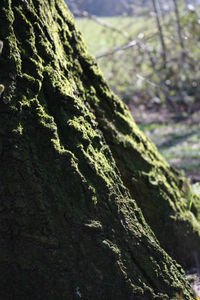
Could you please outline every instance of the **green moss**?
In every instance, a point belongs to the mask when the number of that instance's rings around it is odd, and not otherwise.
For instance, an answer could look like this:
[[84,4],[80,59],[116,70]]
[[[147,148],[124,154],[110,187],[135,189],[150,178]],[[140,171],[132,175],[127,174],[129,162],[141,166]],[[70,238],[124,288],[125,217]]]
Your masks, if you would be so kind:
[[[185,218],[184,213],[189,210],[191,201],[193,202],[193,194],[187,180],[170,167],[160,155],[155,147],[144,135],[137,127],[124,105],[120,105],[118,99],[113,100],[112,94],[105,88],[106,92],[102,94],[95,81],[94,86],[97,92],[102,97],[100,102],[93,101],[94,96],[90,96],[89,101],[92,108],[96,116],[107,143],[110,147],[114,158],[120,171],[124,183],[131,193],[131,196],[136,200],[138,205],[141,209],[147,221],[151,226],[162,246],[170,253],[170,249],[174,248],[174,257],[182,263],[186,265],[192,264],[193,258],[189,255],[191,244],[194,249],[199,249],[198,242],[200,232],[196,222],[195,228],[191,220]],[[180,239],[180,228],[185,221],[192,236],[188,234],[186,239]],[[171,216],[181,215],[183,213],[182,219],[175,222],[171,222]],[[198,215],[196,207],[196,213],[194,208],[195,215]],[[166,235],[172,237],[167,239]],[[180,225],[176,225],[180,220]],[[178,239],[180,243],[176,244]]]
[[5,86],[2,84],[0,84],[0,98],[3,93],[5,89]]
[[90,220],[89,222],[85,224],[85,227],[91,230],[92,231],[94,231],[101,232],[103,228],[102,224],[98,221],[94,220]]
[[41,81],[40,81],[29,75],[24,73],[20,78],[20,84],[23,85],[24,89],[30,89],[32,90],[34,94],[38,94],[40,92],[41,88]]
[[[6,45],[2,53],[1,67],[10,71],[12,76],[2,71],[0,75],[0,80],[6,87],[2,96],[4,100],[0,105],[2,116],[0,120],[1,139],[0,144],[1,161],[0,176],[0,210],[2,214],[0,225],[0,264],[2,272],[0,298],[5,299],[11,298],[20,299],[37,299],[39,294],[43,299],[76,299],[78,290],[84,299],[170,299],[177,293],[182,293],[186,299],[193,299],[193,294],[180,269],[159,245],[159,241],[168,250],[174,249],[177,255],[183,254],[181,246],[186,241],[186,251],[191,240],[195,243],[199,241],[196,229],[198,224],[194,216],[182,199],[186,193],[177,175],[158,154],[155,148],[137,127],[126,107],[109,89],[93,57],[88,55],[80,34],[76,30],[72,16],[62,0],[41,1],[37,0],[11,2],[3,0],[1,7],[0,34]],[[163,242],[162,233],[157,236],[156,228],[165,228],[164,235],[174,233],[168,243]],[[141,208],[151,227],[148,226],[140,209]],[[176,239],[178,231],[181,237]],[[156,231],[157,239],[152,231]]]

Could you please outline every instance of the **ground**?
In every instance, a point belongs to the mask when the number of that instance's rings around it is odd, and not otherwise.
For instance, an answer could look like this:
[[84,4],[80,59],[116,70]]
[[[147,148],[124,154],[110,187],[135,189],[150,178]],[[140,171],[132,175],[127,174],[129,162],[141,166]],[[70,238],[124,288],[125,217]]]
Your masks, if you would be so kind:
[[200,274],[198,270],[196,269],[195,269],[191,271],[187,273],[186,272],[186,277],[189,281],[190,282],[193,289],[198,296],[200,296]]
[[181,170],[186,176],[190,178],[192,183],[200,182],[200,110],[198,109],[192,114],[179,115],[176,113],[170,112],[165,109],[154,109],[156,108],[147,109],[143,106],[136,108],[130,105],[133,116],[136,122],[145,133],[157,146],[160,152],[172,166]]

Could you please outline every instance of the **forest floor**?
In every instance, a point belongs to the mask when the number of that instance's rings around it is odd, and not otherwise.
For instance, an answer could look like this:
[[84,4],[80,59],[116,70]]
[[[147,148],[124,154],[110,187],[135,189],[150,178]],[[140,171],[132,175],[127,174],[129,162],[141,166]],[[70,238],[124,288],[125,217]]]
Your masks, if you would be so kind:
[[199,270],[195,269],[189,272],[186,272],[186,277],[187,279],[190,283],[192,287],[192,288],[196,294],[196,295],[200,297],[200,275]]
[[[200,182],[200,107],[192,114],[182,116],[164,109],[157,110],[154,108],[148,109],[145,107],[136,108],[129,105],[129,107],[137,124],[140,128],[156,145],[160,153],[165,157],[169,164],[178,169],[187,177],[189,178],[194,188],[197,184],[194,183]],[[186,276],[197,296],[200,297],[200,268],[198,260],[197,265],[195,269],[186,271]]]
[[156,145],[160,153],[165,157],[169,164],[180,170],[186,177],[190,178],[192,184],[193,183],[200,182],[200,107],[192,114],[188,114],[184,116],[173,113],[165,109],[161,109],[157,110],[153,108],[149,110],[144,107],[136,108],[129,106],[136,122],[141,129]]

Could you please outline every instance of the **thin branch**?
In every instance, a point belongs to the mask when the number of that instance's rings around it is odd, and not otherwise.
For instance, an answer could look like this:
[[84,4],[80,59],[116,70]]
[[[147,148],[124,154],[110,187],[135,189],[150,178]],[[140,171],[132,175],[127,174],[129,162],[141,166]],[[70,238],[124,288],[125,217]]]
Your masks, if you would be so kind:
[[150,85],[154,87],[157,87],[161,88],[161,86],[160,85],[153,82],[146,78],[140,74],[136,74],[136,77],[142,80],[143,81],[144,81]]
[[123,31],[119,29],[114,26],[111,25],[98,18],[94,15],[90,14],[86,11],[81,11],[77,10],[76,13],[79,17],[83,17],[89,19],[90,19],[101,25],[106,28],[116,32],[122,35],[126,38],[128,38],[128,33]]
[[108,56],[112,55],[117,52],[126,50],[133,47],[137,46],[139,44],[135,41],[137,40],[133,40],[128,43],[126,43],[122,45],[115,47],[114,47],[102,54],[95,57],[98,59]]
[[[96,56],[96,59],[98,59],[115,54],[117,52],[126,50],[133,47],[138,46],[142,47],[144,50],[144,48],[147,49],[147,47],[143,45],[145,44],[140,42],[142,41],[139,41],[135,39],[127,43],[125,43],[119,46],[115,47],[112,48],[105,52],[101,54]],[[145,41],[146,41],[152,38],[156,35],[158,34],[156,33],[153,34],[147,37]],[[149,49],[148,51],[150,51]]]

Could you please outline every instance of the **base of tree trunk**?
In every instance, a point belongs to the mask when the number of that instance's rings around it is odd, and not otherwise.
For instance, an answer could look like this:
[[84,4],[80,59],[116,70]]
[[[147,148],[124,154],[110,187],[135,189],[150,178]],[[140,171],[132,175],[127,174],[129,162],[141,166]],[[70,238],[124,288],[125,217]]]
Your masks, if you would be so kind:
[[[110,91],[99,70],[94,59],[88,55],[79,33],[75,28],[73,18],[62,0],[41,1],[37,0],[2,0],[0,11],[0,38],[3,43],[3,49],[0,59],[0,84],[4,87],[0,96],[0,215],[0,279],[1,283],[0,298],[5,300],[14,299],[100,299],[116,300],[127,299],[194,299],[194,295],[181,267],[170,256],[174,257],[183,264],[192,265],[190,250],[199,253],[199,224],[197,220],[199,211],[189,184],[168,166],[152,144],[138,129],[124,104]],[[191,198],[193,206],[189,211]]]

